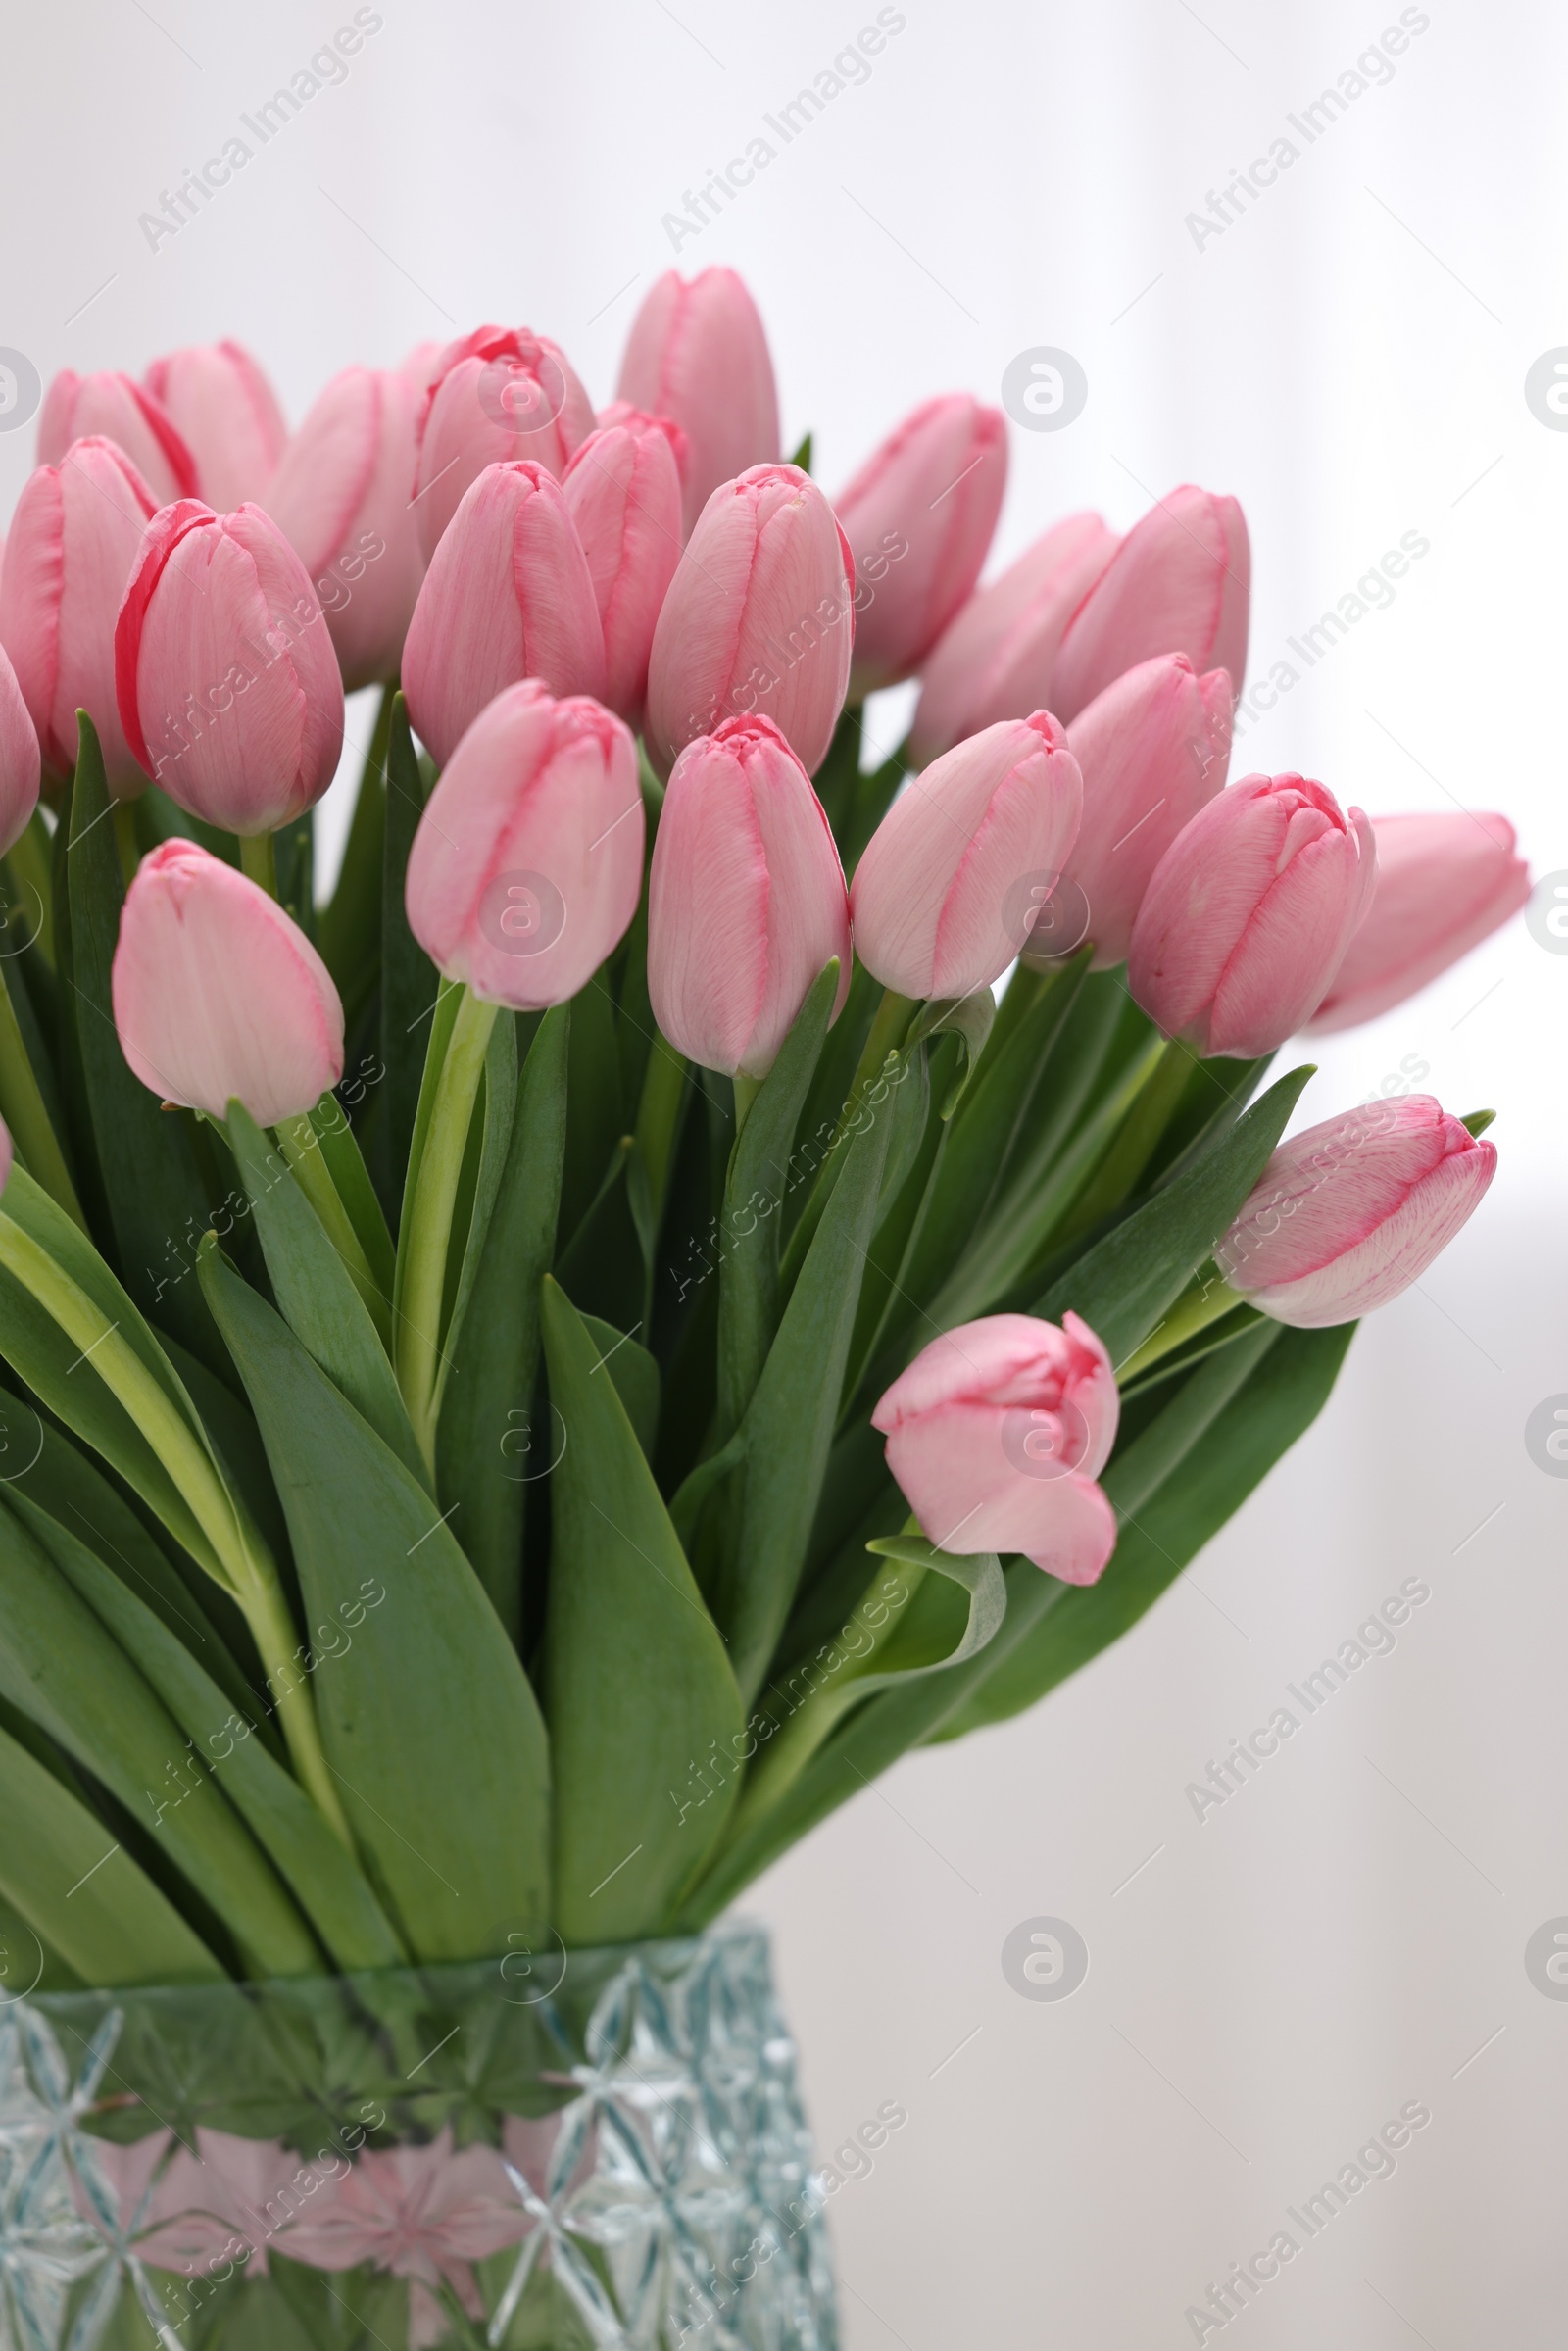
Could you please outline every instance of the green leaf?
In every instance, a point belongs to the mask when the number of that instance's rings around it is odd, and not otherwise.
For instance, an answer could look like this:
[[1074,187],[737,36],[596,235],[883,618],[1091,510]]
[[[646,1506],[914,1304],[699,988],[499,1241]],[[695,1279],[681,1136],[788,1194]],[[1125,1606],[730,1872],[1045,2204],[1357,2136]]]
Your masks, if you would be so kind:
[[569,1038],[568,1112],[560,1218],[560,1241],[563,1251],[599,1199],[609,1169],[628,1127],[621,1093],[614,1003],[607,971],[601,969],[572,1000]]
[[808,430],[788,462],[808,473],[811,471],[812,434]]
[[599,1370],[610,1376],[646,1458],[652,1460],[657,1441],[661,1398],[661,1375],[657,1359],[631,1334],[624,1334],[603,1319],[583,1312],[579,1317],[600,1355]]
[[339,1098],[328,1094],[309,1114],[319,1153],[380,1297],[386,1300],[389,1313],[394,1285],[395,1253],[386,1219],[350,1121],[347,1104],[351,1089],[363,1100],[365,1080],[358,1076],[345,1080]]
[[944,1122],[952,1118],[978,1065],[994,1024],[997,1007],[991,989],[986,987],[955,1000],[935,1000],[925,1004],[905,1038],[904,1052],[939,1033],[953,1033],[960,1039],[964,1053],[964,1076],[951,1089],[939,1111]]
[[446,1305],[441,1340],[443,1353],[436,1391],[437,1412],[483,1256],[486,1237],[507,1163],[517,1106],[518,1079],[516,1021],[505,1012],[494,1021],[486,1050],[482,1116],[474,1122],[478,1129],[471,1197],[461,1197],[455,1208],[449,1251]]
[[390,1222],[405,1196],[401,1180],[408,1161],[424,1068],[429,1013],[437,993],[437,972],[409,929],[405,896],[408,859],[424,805],[424,789],[401,693],[394,697],[387,740],[380,927],[381,953],[380,1056],[385,1068],[376,1133],[378,1192]]
[[564,1423],[564,1446],[552,1477],[553,1561],[545,1650],[545,1686],[555,1769],[556,1925],[568,1945],[621,1942],[659,1931],[720,1834],[736,1781],[725,1780],[718,1799],[686,1824],[696,1773],[711,1750],[736,1759],[745,1714],[719,1634],[704,1605],[641,1447],[612,1380],[598,1374],[601,1353],[563,1291],[548,1277],[543,1287],[543,1326],[553,1407]]

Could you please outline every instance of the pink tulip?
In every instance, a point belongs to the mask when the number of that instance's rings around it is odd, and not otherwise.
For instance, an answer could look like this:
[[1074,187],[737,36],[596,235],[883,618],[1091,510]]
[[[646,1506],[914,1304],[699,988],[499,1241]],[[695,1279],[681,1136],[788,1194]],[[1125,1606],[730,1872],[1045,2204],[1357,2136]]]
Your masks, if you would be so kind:
[[1232,699],[1229,677],[1218,669],[1199,679],[1183,655],[1152,659],[1114,680],[1071,724],[1066,737],[1084,776],[1084,820],[1065,873],[1087,913],[1088,934],[1096,944],[1095,968],[1110,968],[1125,958],[1138,910],[1157,862],[1183,828],[1224,787],[1231,740]]
[[853,700],[915,670],[973,589],[995,530],[1008,468],[1005,421],[1001,412],[958,393],[929,400],[910,413],[874,453],[833,504],[854,557],[858,587]]
[[1077,1314],[1067,1312],[1061,1328],[1025,1314],[997,1314],[957,1327],[931,1342],[879,1400],[871,1424],[887,1436],[887,1464],[931,1543],[956,1555],[1020,1552],[1064,1583],[1092,1585],[1103,1570],[1117,1539],[1114,1512],[1096,1481],[1111,1450],[1118,1423],[1119,1396],[1106,1349]]
[[1416,993],[1511,917],[1528,901],[1531,885],[1528,865],[1515,855],[1515,830],[1501,814],[1471,815],[1467,812],[1403,815],[1372,819],[1377,849],[1377,879],[1369,909],[1350,942],[1310,1028],[1320,1034],[1371,1019]]
[[671,421],[625,410],[624,420],[593,431],[569,459],[561,487],[586,557],[604,634],[606,673],[603,699],[633,726],[639,725],[647,691],[648,661],[658,615],[679,559],[682,543],[680,460],[686,437]]
[[98,435],[115,441],[149,488],[156,505],[200,495],[199,474],[194,455],[160,401],[126,374],[107,370],[80,376],[68,369],[56,375],[45,394],[39,417],[37,452],[39,464],[58,465],[74,441]]
[[255,505],[221,516],[194,500],[162,509],[148,526],[120,610],[115,637],[117,702],[130,751],[145,770],[186,810],[244,836],[276,830],[315,804],[330,785],[341,753],[344,692],[335,653],[308,573],[277,526]]
[[41,773],[39,750],[35,731],[12,664],[0,642],[0,855],[5,855],[26,828],[38,801]]
[[923,664],[921,692],[911,733],[910,754],[921,764],[998,719],[1020,717],[1035,708],[1054,708],[1053,677],[1057,650],[1068,619],[1108,564],[1119,542],[1096,513],[1072,514],[1052,528],[993,583],[978,590],[959,610]]
[[1227,1282],[1264,1314],[1296,1327],[1318,1328],[1352,1320],[1389,1302],[1414,1283],[1466,1222],[1493,1179],[1497,1154],[1492,1142],[1478,1139],[1429,1096],[1374,1102],[1291,1138],[1275,1151],[1254,1190],[1214,1253]]
[[214,346],[185,348],[154,361],[145,371],[144,383],[171,417],[195,460],[201,497],[218,511],[224,512],[262,498],[281,457],[288,433],[273,390],[255,359],[238,344],[227,339]]
[[710,268],[687,282],[672,269],[658,280],[644,300],[631,328],[620,370],[617,397],[647,413],[670,417],[687,433],[691,462],[685,483],[684,526],[690,531],[713,491],[754,466],[776,465],[781,455],[777,400],[773,371],[761,319],[742,278],[728,268]]
[[398,370],[408,379],[421,400],[439,378],[442,355],[447,346],[437,341],[427,340],[415,344],[401,362]]
[[430,2142],[384,2149],[365,2148],[345,2173],[300,2208],[281,2235],[279,2246],[290,2258],[332,2272],[366,2265],[435,2288],[448,2281],[477,2317],[483,2307],[474,2291],[470,2264],[516,2242],[526,2232],[527,2217],[498,2149],[478,2144],[455,2151],[449,2127]]
[[521,460],[538,464],[559,479],[570,454],[595,426],[588,396],[559,346],[526,330],[486,326],[446,346],[435,366],[420,421],[416,512],[423,554],[428,561],[468,488],[488,465]]
[[1209,803],[1183,830],[1156,867],[1135,924],[1128,959],[1128,982],[1135,1000],[1167,1036],[1185,1038],[1202,1053],[1247,1059],[1270,1053],[1298,1030],[1318,1006],[1370,899],[1377,868],[1371,823],[1358,808],[1346,815],[1323,785],[1293,775],[1247,777]]
[[347,690],[396,678],[411,618],[424,571],[412,501],[418,394],[403,371],[348,367],[328,383],[288,444],[264,504],[299,555],[321,600]]
[[1156,655],[1184,654],[1199,672],[1223,667],[1237,691],[1245,674],[1250,602],[1250,548],[1245,520],[1238,501],[1185,484],[1160,501],[1131,531],[1067,624],[1055,664],[1053,706],[1068,722],[1123,671]]
[[1020,952],[1042,894],[1054,887],[1077,836],[1083,801],[1083,781],[1062,730],[1049,713],[1039,710],[1026,720],[999,722],[949,752],[911,780],[887,812],[858,863],[850,897],[855,945],[861,960],[884,985],[916,999],[962,997],[990,984]]
[[521,1010],[543,1009],[576,995],[626,933],[642,893],[644,819],[634,741],[624,724],[588,697],[556,700],[538,679],[508,687],[483,709],[453,754],[426,806],[409,861],[406,900],[413,934],[447,977],[465,982],[477,997]]
[[592,574],[562,488],[543,465],[526,460],[489,465],[471,485],[433,556],[409,627],[402,670],[412,722],[441,767],[477,714],[505,688],[531,676],[559,695],[605,695],[605,644]]
[[123,732],[116,698],[115,644],[116,616],[156,501],[120,446],[100,436],[74,442],[58,465],[39,465],[23,489],[0,575],[0,638],[10,653],[47,768],[56,777],[71,774],[78,753],[77,710],[85,709],[98,731],[110,792],[126,798],[142,790],[145,779]]
[[760,1079],[770,1067],[810,987],[831,956],[841,963],[835,1017],[850,981],[850,925],[845,881],[830,825],[803,767],[771,720],[736,717],[684,747],[671,773],[660,819],[650,877],[648,974],[653,1010],[662,1030],[678,1051],[710,1069]]
[[172,838],[142,859],[125,898],[112,969],[113,1010],[122,1052],[135,1076],[162,1098],[220,1118],[237,1099],[261,1126],[269,1126],[313,1107],[343,1073],[344,1013],[333,981],[312,944],[279,905],[239,871],[184,839]]
[[704,509],[661,609],[650,658],[646,745],[659,773],[666,776],[681,747],[732,715],[766,714],[779,727],[809,775],[821,765],[844,701],[852,658],[855,581],[851,554],[822,491],[793,465],[756,466],[714,491]]

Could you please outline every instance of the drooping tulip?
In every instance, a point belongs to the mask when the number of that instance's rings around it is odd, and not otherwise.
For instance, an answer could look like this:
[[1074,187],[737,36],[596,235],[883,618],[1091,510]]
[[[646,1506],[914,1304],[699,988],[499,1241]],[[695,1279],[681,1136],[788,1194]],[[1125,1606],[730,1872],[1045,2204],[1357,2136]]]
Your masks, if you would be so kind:
[[1039,710],[1025,720],[999,722],[957,746],[909,781],[882,821],[857,867],[851,899],[855,944],[861,960],[884,985],[916,999],[963,997],[995,980],[1025,945],[1041,896],[1054,888],[1077,835],[1083,804],[1083,780],[1064,732],[1050,714]]
[[1319,1034],[1371,1019],[1416,993],[1510,918],[1527,901],[1531,887],[1528,864],[1515,854],[1515,827],[1499,813],[1473,815],[1467,811],[1399,815],[1372,819],[1377,849],[1377,880],[1367,913],[1352,938],[1310,1027]]
[[243,836],[277,830],[315,804],[332,782],[342,743],[344,687],[319,603],[299,558],[274,522],[254,505],[221,516],[195,500],[161,509],[147,527],[117,621],[115,643],[117,701],[128,747],[146,772],[187,811]]
[[142,859],[125,897],[112,971],[112,1007],[122,1051],[135,1076],[164,1099],[221,1118],[236,1099],[262,1127],[307,1111],[343,1074],[344,1010],[326,967],[300,928],[269,894],[234,868],[190,842],[175,837]]
[[187,347],[153,361],[145,372],[144,383],[172,420],[195,460],[201,497],[219,512],[228,512],[247,501],[262,500],[282,454],[288,432],[273,389],[256,360],[237,342],[226,340],[213,346]]
[[288,444],[264,503],[298,554],[318,588],[348,691],[396,677],[424,570],[413,506],[417,394],[405,372],[354,367],[330,380]]
[[33,725],[13,668],[0,642],[0,855],[4,855],[18,840],[30,819],[38,800],[41,772],[39,749]]
[[506,688],[482,710],[455,750],[427,803],[409,861],[406,898],[410,928],[441,971],[485,1001],[533,1011],[567,1000],[585,985],[630,926],[641,893],[645,824],[634,742],[623,722],[586,696],[557,701],[537,679]]
[[1008,468],[1005,418],[966,394],[951,394],[922,403],[886,438],[833,504],[851,549],[857,577],[857,628],[851,695],[855,699],[914,672],[970,593],[985,560],[1000,511]]
[[727,716],[761,713],[773,719],[809,774],[821,765],[844,701],[852,659],[855,582],[851,553],[825,497],[808,476],[793,465],[758,465],[714,490],[698,520],[661,609],[650,657],[646,740],[653,764],[665,776],[683,744],[711,731]]
[[559,480],[570,454],[595,426],[591,402],[565,357],[555,343],[528,330],[486,326],[448,345],[435,363],[418,426],[419,446],[416,490],[416,514],[422,552],[428,561],[468,488],[488,465],[521,460],[538,464]]
[[1225,669],[1234,695],[1242,685],[1246,665],[1250,598],[1250,545],[1243,512],[1237,500],[1184,484],[1151,510],[1126,537],[1066,625],[1054,666],[1053,707],[1068,722],[1125,670],[1154,656],[1183,653],[1197,671]]
[[468,726],[501,689],[532,677],[557,695],[604,695],[605,639],[588,563],[561,486],[543,465],[527,460],[490,465],[469,488],[433,557],[409,625],[402,672],[412,721],[439,765],[444,765]]
[[73,443],[58,465],[39,465],[24,487],[0,571],[0,639],[10,653],[48,771],[57,777],[71,773],[77,755],[77,710],[85,709],[98,731],[110,792],[128,797],[142,790],[145,780],[122,725],[116,694],[115,636],[117,615],[156,501],[118,444],[95,435]]
[[690,461],[685,485],[684,525],[690,531],[714,489],[753,467],[777,464],[781,454],[777,397],[772,365],[760,317],[743,279],[732,269],[714,266],[688,281],[671,269],[654,284],[633,320],[621,366],[616,397],[647,413],[671,417],[689,437]]
[[1463,1226],[1492,1182],[1497,1151],[1427,1095],[1377,1101],[1307,1130],[1281,1144],[1214,1255],[1230,1287],[1273,1319],[1300,1328],[1320,1328],[1351,1320],[1389,1302],[1413,1284]]
[[634,726],[639,725],[646,698],[649,659],[657,618],[679,559],[682,544],[680,457],[684,454],[685,436],[674,423],[627,410],[621,421],[594,430],[569,459],[561,487],[588,563],[604,635],[605,668],[604,701]]
[[805,770],[778,729],[766,717],[732,718],[685,747],[673,766],[662,810],[650,874],[648,978],[653,1010],[662,1031],[680,1052],[707,1068],[757,1079],[767,1073],[812,983],[832,956],[840,961],[837,1015],[850,982],[850,926],[846,885],[831,828]]
[[1096,1481],[1109,1455],[1118,1425],[1119,1397],[1107,1351],[1094,1332],[1070,1310],[1060,1328],[1027,1314],[998,1314],[959,1326],[932,1341],[883,1396],[870,1419],[885,1436],[887,1464],[932,1544],[956,1555],[1020,1552],[1064,1583],[1092,1585],[1102,1572],[1117,1540],[1114,1511]]
[[100,436],[113,440],[130,461],[158,504],[203,495],[195,457],[160,400],[126,373],[105,370],[81,376],[67,368],[56,375],[46,391],[39,415],[37,452],[39,464],[58,465],[74,441]]

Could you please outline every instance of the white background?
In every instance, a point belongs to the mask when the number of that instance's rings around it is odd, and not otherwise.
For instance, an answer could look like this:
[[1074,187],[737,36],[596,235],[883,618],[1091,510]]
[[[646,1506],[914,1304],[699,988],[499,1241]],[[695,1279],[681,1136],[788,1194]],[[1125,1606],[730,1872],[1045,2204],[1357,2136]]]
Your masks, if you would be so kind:
[[[832,2206],[852,2351],[1175,2345],[1195,2339],[1183,2313],[1408,2099],[1430,2105],[1431,2127],[1224,2331],[1259,2351],[1542,2348],[1561,2341],[1568,2013],[1526,1981],[1526,1936],[1568,1906],[1562,1799],[1567,1491],[1525,1454],[1527,1413],[1568,1384],[1563,1197],[1568,966],[1516,924],[1420,999],[1324,1051],[1308,1118],[1357,1100],[1414,1054],[1448,1107],[1497,1106],[1500,1173],[1479,1216],[1419,1288],[1361,1334],[1325,1418],[1144,1625],[1029,1719],[907,1762],[779,1867],[755,1898],[771,1923],[823,2151],[892,2098],[910,2120]],[[1240,494],[1253,533],[1253,676],[1410,529],[1431,553],[1249,736],[1244,765],[1303,769],[1369,809],[1504,808],[1540,872],[1568,868],[1562,709],[1568,443],[1526,409],[1526,367],[1568,336],[1562,104],[1566,21],[1544,0],[1433,5],[1388,86],[1369,88],[1244,218],[1199,250],[1183,221],[1397,19],[1373,0],[1288,11],[1261,0],[908,3],[888,50],[679,259],[740,266],[760,296],[780,370],[787,446],[811,426],[829,491],[916,398],[961,384],[991,397],[1020,348],[1062,345],[1087,368],[1090,404],[1068,431],[1015,436],[999,556],[1083,503],[1123,526],[1179,479]],[[136,220],[317,50],[349,9],[61,0],[3,12],[1,337],[40,368],[140,366],[162,348],[234,333],[264,357],[294,418],[332,370],[496,318],[555,334],[603,400],[636,300],[673,256],[661,220],[873,19],[856,0],[743,11],[701,0],[558,9],[391,0],[345,85],[321,92],[181,234],[151,252]],[[1409,1575],[1434,1596],[1242,1795],[1199,1824],[1182,1789]],[[1007,1930],[1040,1913],[1069,1918],[1090,1944],[1089,1981],[1062,2005],[1018,1999],[998,1964]],[[31,432],[0,437],[0,517],[31,464]]]

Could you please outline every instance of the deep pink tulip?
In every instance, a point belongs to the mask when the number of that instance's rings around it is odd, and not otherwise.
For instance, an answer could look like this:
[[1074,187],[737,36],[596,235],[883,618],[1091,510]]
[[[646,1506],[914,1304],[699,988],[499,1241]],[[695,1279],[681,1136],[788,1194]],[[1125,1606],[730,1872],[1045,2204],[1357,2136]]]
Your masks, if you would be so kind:
[[964,394],[951,394],[927,401],[913,411],[881,444],[833,504],[854,556],[857,583],[857,630],[851,692],[853,700],[914,672],[971,592],[986,558],[1001,507],[1008,465],[1004,416]]
[[1196,670],[1226,669],[1234,693],[1241,687],[1246,667],[1250,595],[1250,544],[1241,506],[1235,499],[1184,484],[1158,503],[1130,532],[1067,624],[1054,665],[1053,708],[1068,722],[1125,670],[1158,654],[1185,654]]
[[202,494],[195,457],[160,401],[127,374],[105,370],[81,376],[67,368],[55,376],[45,394],[39,416],[37,453],[39,464],[58,465],[74,441],[98,435],[113,440],[130,461],[152,493],[156,505]]
[[1209,803],[1180,833],[1154,871],[1135,924],[1128,958],[1128,983],[1135,1000],[1167,1036],[1185,1038],[1203,1053],[1249,1059],[1271,1052],[1299,1029],[1317,1007],[1369,903],[1377,870],[1371,822],[1353,807],[1347,816],[1322,784],[1289,774],[1247,777]]
[[634,742],[624,723],[586,696],[558,701],[534,678],[497,694],[469,727],[443,771],[421,819],[408,866],[406,908],[415,936],[446,977],[465,982],[477,997],[521,1010],[540,1009],[567,1000],[582,988],[625,934],[641,899],[644,818]]
[[416,605],[404,649],[403,677],[412,722],[442,767],[468,726],[498,692],[528,677],[541,681],[553,694],[604,696],[606,682],[604,636],[589,564],[561,486],[541,464],[526,460],[489,465],[468,490],[435,552]]
[[887,1464],[931,1543],[956,1555],[1020,1552],[1067,1584],[1095,1583],[1114,1550],[1117,1522],[1098,1480],[1114,1444],[1120,1400],[1106,1349],[1078,1315],[1068,1311],[1060,1328],[1027,1314],[998,1314],[959,1326],[931,1342],[879,1400],[871,1424],[887,1436]]
[[186,810],[244,836],[276,830],[314,805],[330,785],[340,756],[343,726],[343,682],[319,603],[299,558],[270,517],[250,504],[222,516],[195,500],[161,509],[147,527],[117,621],[115,641],[117,701],[129,749],[147,772]]
[[186,840],[169,839],[141,861],[125,898],[112,969],[112,1002],[122,1050],[135,1075],[162,1098],[220,1118],[234,1099],[264,1127],[310,1109],[343,1073],[344,1014],[335,986],[315,948],[279,905],[239,871]]
[[39,796],[41,765],[36,734],[12,664],[0,643],[0,855],[4,855],[20,837],[31,817]]
[[673,765],[660,819],[650,876],[648,976],[653,1010],[662,1032],[680,1052],[708,1069],[758,1079],[768,1071],[812,983],[832,956],[841,964],[835,1018],[848,991],[851,967],[848,897],[839,856],[827,818],[804,768],[777,728],[765,717],[727,719],[713,734],[688,743]]
[[1515,854],[1515,828],[1502,814],[1437,813],[1373,818],[1378,876],[1368,911],[1352,938],[1310,1028],[1319,1033],[1345,1028],[1371,1019],[1415,994],[1506,921],[1526,903],[1532,889],[1528,864]]
[[115,621],[156,501],[120,446],[100,436],[74,442],[58,465],[39,465],[23,489],[0,572],[0,638],[10,655],[50,774],[69,775],[78,753],[77,709],[86,710],[99,735],[110,792],[126,797],[141,791],[145,780],[122,729],[116,697]]
[[687,282],[672,269],[658,280],[644,300],[631,328],[621,366],[616,397],[647,413],[671,417],[687,434],[691,457],[685,483],[685,526],[690,531],[714,489],[752,467],[777,464],[781,454],[777,398],[771,361],[760,318],[743,279],[732,269],[715,266]]
[[261,501],[282,454],[288,432],[273,389],[255,359],[237,343],[227,339],[215,346],[184,348],[152,362],[143,380],[174,424],[195,460],[201,497],[218,511],[227,513],[247,501]]
[[605,681],[602,698],[634,727],[639,726],[647,692],[648,664],[657,618],[682,552],[681,482],[677,450],[684,450],[684,436],[672,422],[625,410],[624,420],[593,431],[569,459],[561,487],[586,557],[604,634]]
[[1111,560],[1119,541],[1096,513],[1070,514],[1048,531],[994,582],[977,590],[959,610],[923,663],[921,689],[910,740],[911,756],[922,764],[966,736],[1002,718],[1020,717],[1037,708],[1054,708],[1053,677],[1056,654],[1067,621]]
[[1198,678],[1184,655],[1153,658],[1117,678],[1068,727],[1067,738],[1084,777],[1084,820],[1065,874],[1096,950],[1095,969],[1110,968],[1124,959],[1148,883],[1166,849],[1196,813],[1223,789],[1231,740],[1232,697],[1229,677],[1220,669]]
[[1498,1154],[1491,1141],[1476,1138],[1428,1095],[1373,1102],[1296,1135],[1279,1148],[1214,1255],[1229,1284],[1265,1314],[1296,1327],[1318,1328],[1349,1321],[1388,1303],[1414,1283],[1466,1222],[1493,1179]]
[[1083,804],[1083,780],[1063,731],[1050,714],[1040,710],[1025,720],[998,722],[946,754],[911,780],[887,812],[858,863],[851,893],[856,951],[877,979],[905,995],[918,999],[962,997],[993,982],[1026,944],[1041,899],[1054,888],[1077,836]]
[[354,367],[334,377],[318,397],[286,448],[264,505],[297,552],[317,586],[348,691],[396,677],[424,568],[412,503],[418,395],[405,373]]
[[650,658],[646,742],[655,766],[665,776],[684,743],[713,731],[726,716],[763,714],[774,720],[809,774],[821,764],[843,706],[853,653],[855,579],[849,548],[821,490],[794,465],[757,465],[713,491],[700,516],[660,612]]
[[521,460],[537,463],[559,480],[572,452],[595,426],[591,402],[565,357],[556,344],[527,330],[486,326],[446,346],[435,366],[420,421],[416,513],[423,553],[428,561],[469,486],[488,465]]

